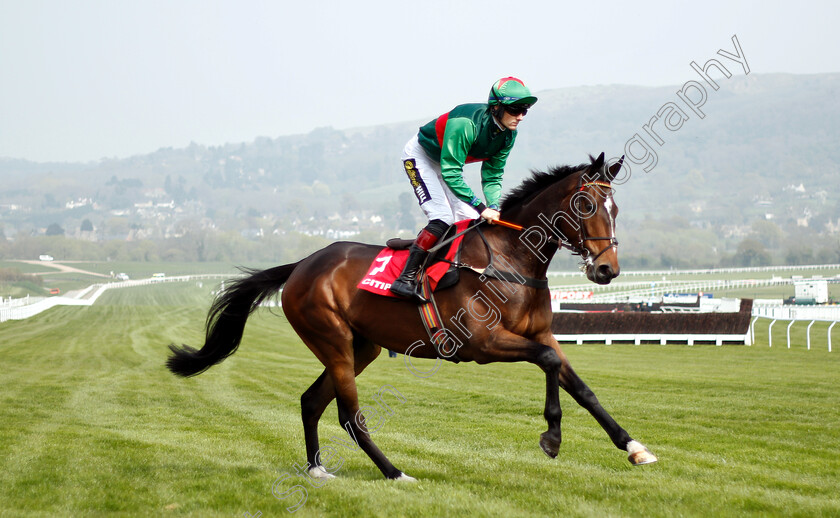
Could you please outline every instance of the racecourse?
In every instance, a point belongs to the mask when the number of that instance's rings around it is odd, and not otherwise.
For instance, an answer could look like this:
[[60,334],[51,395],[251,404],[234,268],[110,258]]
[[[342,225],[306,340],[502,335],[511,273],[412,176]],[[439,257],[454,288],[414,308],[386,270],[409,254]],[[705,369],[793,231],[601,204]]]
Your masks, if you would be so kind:
[[[212,284],[168,283],[108,291],[91,307],[57,307],[31,319],[0,323],[0,460],[0,516],[258,516],[288,516],[287,507],[300,505],[294,516],[831,516],[840,515],[840,352],[828,353],[824,347],[805,350],[804,328],[794,330],[792,347],[767,347],[766,329],[757,328],[755,346],[564,345],[572,364],[619,423],[660,457],[657,464],[633,468],[592,418],[563,393],[564,441],[557,459],[548,459],[538,447],[545,393],[544,373],[530,364],[444,364],[432,377],[415,377],[402,360],[381,355],[358,380],[360,403],[376,405],[375,394],[388,384],[406,399],[388,399],[393,415],[383,414],[373,438],[396,466],[420,481],[415,484],[386,481],[365,454],[342,448],[338,477],[319,488],[292,477],[275,487],[282,491],[298,483],[305,489],[282,501],[272,495],[272,485],[305,461],[298,398],[323,369],[290,328],[279,310],[262,309],[249,321],[239,353],[194,379],[177,379],[162,367],[171,341],[200,345]],[[322,446],[344,436],[332,403],[321,423]],[[431,368],[432,362],[417,361],[418,368]]]

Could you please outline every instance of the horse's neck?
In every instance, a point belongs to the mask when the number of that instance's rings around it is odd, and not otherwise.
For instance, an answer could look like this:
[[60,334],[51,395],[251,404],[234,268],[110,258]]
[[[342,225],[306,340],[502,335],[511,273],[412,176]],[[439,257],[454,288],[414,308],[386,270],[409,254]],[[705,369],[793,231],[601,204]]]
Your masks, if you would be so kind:
[[[533,277],[544,278],[550,261],[558,249],[557,233],[551,224],[562,224],[564,219],[571,220],[571,213],[563,217],[557,212],[565,210],[561,203],[577,186],[579,179],[578,174],[573,174],[544,190],[527,203],[514,208],[508,213],[502,214],[503,218],[524,227],[522,232],[493,226],[493,234],[500,237],[495,240],[506,255],[516,257],[518,262],[531,271]],[[542,238],[546,236],[545,242],[539,244]]]
[[557,250],[556,245],[544,247],[539,250],[532,250],[521,238],[524,232],[528,232],[528,226],[521,232],[499,226],[485,226],[483,231],[493,256],[494,266],[501,270],[513,269],[517,273],[523,276],[538,279],[544,279],[551,259]]

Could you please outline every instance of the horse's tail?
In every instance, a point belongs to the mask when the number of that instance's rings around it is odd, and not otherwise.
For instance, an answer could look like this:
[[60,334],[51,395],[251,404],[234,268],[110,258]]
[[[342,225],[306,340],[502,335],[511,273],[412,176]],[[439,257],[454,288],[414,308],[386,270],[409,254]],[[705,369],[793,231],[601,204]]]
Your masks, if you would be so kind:
[[199,351],[187,345],[178,346],[171,343],[169,347],[173,354],[166,360],[166,365],[172,373],[185,377],[197,375],[231,355],[236,351],[240,343],[247,318],[260,304],[277,292],[288,279],[298,263],[294,263],[263,270],[244,270],[249,276],[231,282],[216,298],[212,305],[207,318],[205,344]]

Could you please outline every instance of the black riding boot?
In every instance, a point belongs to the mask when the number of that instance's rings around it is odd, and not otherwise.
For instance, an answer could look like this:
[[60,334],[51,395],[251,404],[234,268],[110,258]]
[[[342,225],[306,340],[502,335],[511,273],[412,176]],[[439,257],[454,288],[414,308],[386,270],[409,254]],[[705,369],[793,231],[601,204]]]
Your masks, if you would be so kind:
[[411,244],[410,253],[405,266],[399,277],[395,280],[390,288],[390,291],[402,297],[409,298],[419,303],[425,303],[429,301],[422,296],[418,288],[418,281],[417,277],[420,269],[429,252],[416,244]]

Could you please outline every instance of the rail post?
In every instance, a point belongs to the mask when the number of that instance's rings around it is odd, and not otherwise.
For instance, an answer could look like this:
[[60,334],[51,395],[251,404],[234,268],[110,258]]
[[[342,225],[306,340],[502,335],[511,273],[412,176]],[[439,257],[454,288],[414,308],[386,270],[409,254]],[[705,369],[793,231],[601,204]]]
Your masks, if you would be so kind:
[[772,347],[772,328],[774,324],[775,324],[777,320],[773,319],[770,324],[768,328],[768,333],[769,347],[773,348]]
[[815,322],[815,321],[812,320],[810,324],[808,325],[807,330],[807,350],[810,350],[811,341],[810,336],[810,332],[811,328]]
[[791,321],[787,327],[786,333],[787,341],[787,348],[790,349],[790,329],[793,324],[794,324],[795,320],[791,320]]

